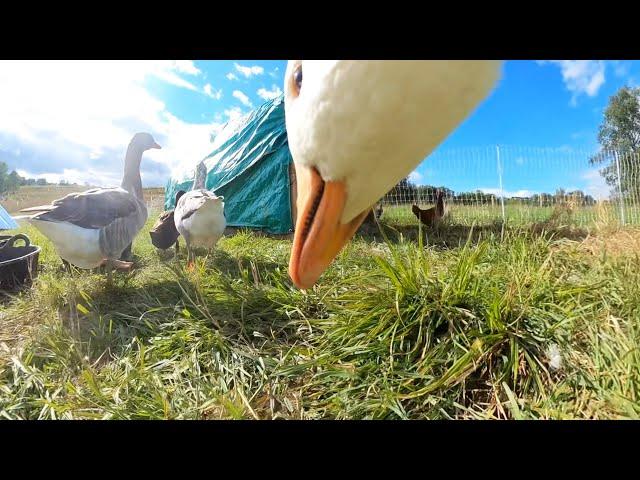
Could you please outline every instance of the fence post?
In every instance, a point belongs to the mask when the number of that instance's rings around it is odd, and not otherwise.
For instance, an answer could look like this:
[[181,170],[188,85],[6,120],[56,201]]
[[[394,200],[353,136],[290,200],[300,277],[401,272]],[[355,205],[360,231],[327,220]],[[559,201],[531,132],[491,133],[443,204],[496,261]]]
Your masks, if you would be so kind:
[[619,159],[618,152],[614,150],[614,156],[616,164],[618,188],[618,192],[620,207],[621,223],[623,227],[625,224],[625,219],[624,202],[622,194],[621,183],[621,177]]
[[504,202],[504,193],[503,186],[502,171],[500,159],[500,154],[499,145],[496,145],[497,171],[498,169],[499,184],[501,200],[501,210],[502,212],[503,224],[506,223],[505,207]]

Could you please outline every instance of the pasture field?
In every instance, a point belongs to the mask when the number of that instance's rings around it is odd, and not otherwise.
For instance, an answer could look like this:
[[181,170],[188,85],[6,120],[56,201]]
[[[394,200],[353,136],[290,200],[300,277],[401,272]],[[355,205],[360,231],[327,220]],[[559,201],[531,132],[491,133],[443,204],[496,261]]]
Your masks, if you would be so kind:
[[84,191],[91,188],[87,186],[73,185],[64,186],[54,185],[48,185],[46,186],[26,186],[20,187],[18,191],[10,194],[5,194],[5,198],[0,199],[0,203],[10,214],[18,214],[19,210],[26,208],[47,204],[70,193]]
[[[48,204],[70,193],[85,191],[93,187],[88,186],[74,185],[68,185],[64,186],[56,185],[48,185],[46,186],[27,186],[21,187],[17,192],[9,194],[4,199],[0,198],[0,204],[11,214],[19,215],[19,210],[26,208]],[[161,209],[164,202],[164,188],[153,188],[144,190],[145,199],[151,208]]]
[[[523,204],[506,204],[505,209],[505,216],[509,225],[514,226],[527,226],[535,223],[546,222],[553,218],[556,223],[588,228],[598,224],[621,222],[621,212],[618,204],[571,207],[561,205],[540,207]],[[502,222],[502,211],[500,206],[483,205],[473,206],[472,205],[447,205],[449,212],[449,223],[468,226],[475,224],[487,224],[495,222]],[[411,204],[399,206],[395,205],[384,205],[382,220],[388,222],[396,224],[411,225],[415,224],[416,218],[411,211]],[[640,225],[640,207],[627,204],[624,208],[625,224]],[[420,205],[421,208],[428,208],[433,205]]]
[[605,221],[587,230],[541,215],[539,223],[498,225],[494,222],[467,224],[450,220],[435,230],[420,230],[414,220],[394,220],[393,209],[385,209],[380,228],[363,229],[345,249],[313,289],[302,291],[293,287],[286,273],[291,241],[242,232],[223,238],[212,255],[199,257],[194,271],[185,271],[184,248],[176,260],[172,251],[159,254],[150,243],[148,230],[155,220],[159,206],[134,244],[135,272],[116,275],[111,285],[103,275],[90,272],[65,272],[50,243],[32,228],[23,228],[42,249],[40,275],[32,289],[0,299],[0,417],[8,419],[275,419],[422,419],[639,418],[640,406],[640,228],[619,228]]

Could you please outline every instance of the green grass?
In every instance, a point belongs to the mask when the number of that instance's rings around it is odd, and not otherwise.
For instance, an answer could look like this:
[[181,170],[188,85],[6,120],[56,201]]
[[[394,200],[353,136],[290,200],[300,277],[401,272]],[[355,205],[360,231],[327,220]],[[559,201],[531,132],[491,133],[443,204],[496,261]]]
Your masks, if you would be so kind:
[[[597,223],[619,222],[621,218],[619,204],[587,206],[583,206],[571,209],[562,208],[562,206],[553,206],[541,207],[510,203],[505,205],[505,217],[510,226],[526,226],[533,223],[544,222],[554,216],[568,224],[584,227],[590,227]],[[474,224],[484,224],[502,220],[502,208],[497,202],[494,206],[488,205],[448,205],[449,213],[449,221],[454,224],[470,226]],[[415,218],[411,211],[411,205],[403,205],[401,206],[384,206],[382,220],[396,224],[411,225],[415,223]],[[625,205],[625,224],[640,225],[640,207],[629,205]],[[432,205],[421,205],[421,208],[427,208]]]
[[[536,229],[450,226],[422,235],[409,223],[387,229],[388,243],[384,243],[379,232],[355,238],[312,290],[294,289],[286,273],[291,242],[242,233],[222,239],[212,257],[200,258],[195,272],[184,271],[184,257],[160,256],[151,246],[146,229],[133,246],[138,267],[132,275],[118,274],[111,286],[103,276],[85,272],[65,273],[50,244],[33,230],[27,232],[43,248],[41,273],[33,289],[5,300],[0,315],[0,417],[9,418],[218,419],[325,418],[344,419],[637,418],[640,414],[640,261],[636,251],[617,248],[614,256],[606,247],[606,234],[595,236],[605,242],[590,250],[586,232],[567,228],[544,233]],[[551,368],[549,354],[555,348],[561,353],[561,367]]]

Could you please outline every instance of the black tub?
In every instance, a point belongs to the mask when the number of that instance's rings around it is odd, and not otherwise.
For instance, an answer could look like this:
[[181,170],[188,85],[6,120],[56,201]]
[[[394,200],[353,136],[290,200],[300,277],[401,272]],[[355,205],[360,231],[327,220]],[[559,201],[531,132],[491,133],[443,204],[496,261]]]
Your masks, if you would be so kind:
[[[30,285],[33,280],[37,277],[40,247],[32,245],[29,238],[25,235],[19,234],[14,236],[0,236],[0,290],[8,291],[17,289],[25,285]],[[24,246],[15,246],[19,242],[24,242]]]

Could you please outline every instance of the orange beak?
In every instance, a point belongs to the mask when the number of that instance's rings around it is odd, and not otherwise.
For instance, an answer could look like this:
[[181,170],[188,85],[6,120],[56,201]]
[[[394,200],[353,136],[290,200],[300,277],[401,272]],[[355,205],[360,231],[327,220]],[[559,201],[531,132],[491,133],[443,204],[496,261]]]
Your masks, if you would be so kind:
[[340,181],[323,181],[316,169],[300,165],[295,165],[298,188],[297,215],[294,239],[289,266],[289,275],[297,287],[303,289],[312,287],[342,249],[353,236],[365,218],[368,211],[367,209],[345,225],[340,222],[347,198],[346,185]]

